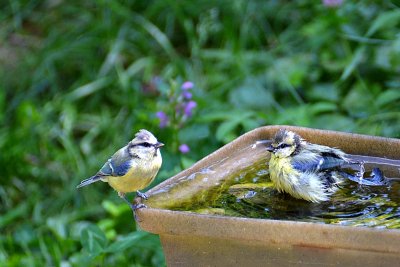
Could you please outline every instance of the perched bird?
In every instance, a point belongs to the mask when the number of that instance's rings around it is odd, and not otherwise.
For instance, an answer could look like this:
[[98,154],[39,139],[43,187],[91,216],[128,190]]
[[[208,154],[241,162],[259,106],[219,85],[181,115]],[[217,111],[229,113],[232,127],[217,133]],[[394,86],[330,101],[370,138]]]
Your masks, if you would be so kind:
[[280,129],[276,134],[271,143],[266,149],[272,154],[269,163],[270,177],[276,188],[279,192],[285,192],[296,198],[318,203],[319,202],[328,200],[330,196],[337,190],[346,177],[342,168],[354,165],[359,166],[360,170],[353,179],[361,181],[364,173],[363,163],[350,160],[343,151],[326,146],[314,144],[307,142],[294,132],[283,129]]
[[143,204],[133,204],[126,199],[125,194],[127,193],[136,191],[138,196],[147,199],[147,195],[139,191],[137,191],[146,187],[153,181],[161,166],[162,160],[160,149],[164,144],[157,141],[156,137],[153,134],[146,130],[142,129],[136,134],[134,139],[130,141],[127,145],[118,150],[103,166],[95,175],[82,181],[77,187],[78,188],[100,181],[106,182],[117,191],[119,196],[129,204],[133,211],[144,206]]

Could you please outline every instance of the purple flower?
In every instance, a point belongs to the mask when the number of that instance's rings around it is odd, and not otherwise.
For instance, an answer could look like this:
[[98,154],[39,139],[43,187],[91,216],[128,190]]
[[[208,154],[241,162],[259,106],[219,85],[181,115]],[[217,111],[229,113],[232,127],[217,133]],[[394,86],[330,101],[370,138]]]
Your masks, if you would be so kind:
[[184,106],[184,113],[187,117],[191,117],[192,115],[192,111],[197,105],[198,104],[194,101],[191,101],[187,102]]
[[322,1],[324,6],[329,7],[335,7],[340,6],[343,2],[343,0],[324,0]]
[[184,99],[188,99],[187,100],[192,98],[192,93],[186,90],[182,92],[182,95]]
[[179,146],[179,151],[184,154],[188,153],[189,151],[190,153],[190,149],[188,145],[187,144],[183,144]]
[[169,119],[166,113],[162,111],[160,111],[156,113],[156,115],[160,122],[159,121],[159,126],[160,128],[164,128],[168,125]]
[[181,87],[181,89],[185,91],[185,90],[189,90],[193,88],[194,87],[194,83],[190,81],[187,81],[183,83]]

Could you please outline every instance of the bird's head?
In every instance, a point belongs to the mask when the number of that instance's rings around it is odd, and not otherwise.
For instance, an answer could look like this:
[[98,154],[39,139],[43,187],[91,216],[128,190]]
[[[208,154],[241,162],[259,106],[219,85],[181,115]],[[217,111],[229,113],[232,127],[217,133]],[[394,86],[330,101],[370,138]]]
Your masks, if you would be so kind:
[[276,134],[272,140],[272,142],[267,148],[267,150],[275,155],[275,157],[282,158],[289,157],[293,155],[300,147],[302,141],[303,141],[301,137],[297,134],[291,131],[283,129],[280,129]]
[[146,130],[143,129],[141,130],[135,134],[135,138],[131,141],[129,142],[128,147],[128,152],[131,156],[135,156],[141,158],[148,158],[153,156],[157,156],[160,147],[164,146],[164,144],[159,142],[158,141],[154,135],[150,132]]

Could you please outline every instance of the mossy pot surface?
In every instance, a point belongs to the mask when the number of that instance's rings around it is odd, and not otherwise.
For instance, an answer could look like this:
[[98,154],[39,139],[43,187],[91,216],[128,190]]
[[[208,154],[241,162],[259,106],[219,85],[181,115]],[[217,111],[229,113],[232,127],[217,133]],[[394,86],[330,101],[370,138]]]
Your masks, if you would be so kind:
[[[186,201],[202,190],[209,190],[208,185],[217,184],[223,180],[223,176],[229,174],[229,155],[236,154],[257,141],[272,138],[279,128],[291,129],[310,142],[341,148],[345,153],[400,159],[400,140],[347,133],[290,126],[265,126],[247,133],[196,163],[190,168],[185,170],[148,191],[150,198],[145,202],[148,208],[140,209],[137,214],[140,226],[143,230],[160,235],[168,266],[307,266],[398,266],[400,261],[400,230],[330,225],[306,222],[243,218],[200,214],[182,211],[174,211],[167,209],[177,201]],[[226,164],[225,172],[205,183],[201,183],[195,179],[184,179],[213,165],[216,161]],[[264,157],[267,161],[270,154],[266,153],[243,158],[238,164],[244,168],[250,166],[256,158]],[[184,181],[185,186],[176,186]]]

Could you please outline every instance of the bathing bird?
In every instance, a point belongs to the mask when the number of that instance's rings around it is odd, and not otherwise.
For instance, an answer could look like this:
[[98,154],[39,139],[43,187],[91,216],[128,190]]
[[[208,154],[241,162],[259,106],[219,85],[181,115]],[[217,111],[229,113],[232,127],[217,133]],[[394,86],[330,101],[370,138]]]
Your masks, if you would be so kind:
[[353,180],[362,184],[362,179],[364,172],[364,167],[362,162],[350,160],[344,152],[339,149],[307,142],[301,136],[294,132],[284,129],[280,129],[276,134],[271,143],[267,148],[271,155],[269,165],[270,177],[276,189],[280,192],[285,192],[296,198],[316,203],[329,200],[330,196],[337,191],[345,179],[349,177],[343,169],[353,165],[357,165],[359,172],[352,176]]

